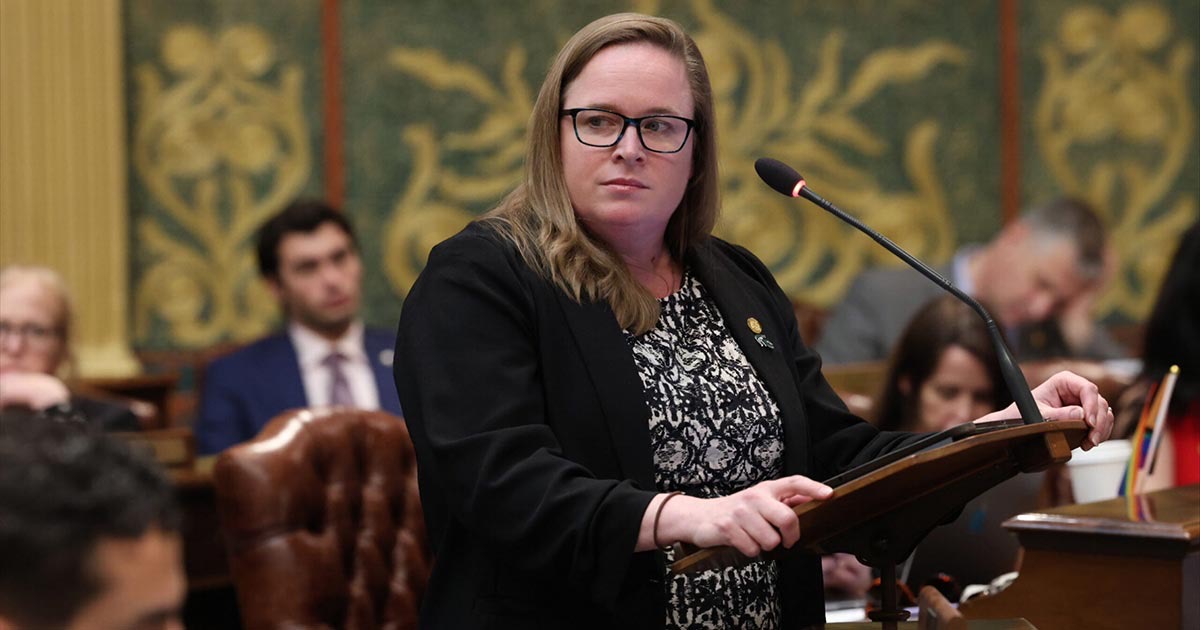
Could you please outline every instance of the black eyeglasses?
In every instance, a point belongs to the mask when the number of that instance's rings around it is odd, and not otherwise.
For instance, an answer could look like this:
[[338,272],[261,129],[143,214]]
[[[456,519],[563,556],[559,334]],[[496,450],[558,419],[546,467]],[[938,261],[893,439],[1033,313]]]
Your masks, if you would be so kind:
[[575,134],[578,141],[587,146],[600,147],[611,147],[620,142],[626,129],[631,126],[637,129],[639,140],[648,151],[659,153],[675,153],[681,151],[696,121],[678,116],[660,114],[635,118],[628,117],[618,113],[602,109],[592,108],[563,109],[559,114],[572,117]]

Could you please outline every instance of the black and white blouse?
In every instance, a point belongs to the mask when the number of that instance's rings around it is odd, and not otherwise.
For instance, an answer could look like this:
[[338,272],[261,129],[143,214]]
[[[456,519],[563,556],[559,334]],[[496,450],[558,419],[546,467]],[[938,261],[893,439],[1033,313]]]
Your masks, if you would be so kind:
[[[655,478],[659,491],[681,491],[691,496],[706,498],[725,496],[781,475],[783,464],[783,429],[778,407],[725,326],[721,313],[698,280],[685,273],[680,290],[660,301],[662,312],[657,327],[638,338],[626,332],[651,413],[649,427],[654,456]],[[759,562],[748,566],[668,577],[666,628],[697,629],[724,628],[776,628],[779,622],[778,571],[775,562]]]

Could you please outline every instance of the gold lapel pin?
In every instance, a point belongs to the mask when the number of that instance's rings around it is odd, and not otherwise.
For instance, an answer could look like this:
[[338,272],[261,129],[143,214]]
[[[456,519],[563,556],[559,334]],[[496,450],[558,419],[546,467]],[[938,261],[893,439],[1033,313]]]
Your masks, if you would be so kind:
[[774,349],[774,344],[762,333],[763,329],[760,323],[756,318],[750,317],[746,322],[748,327],[754,334],[755,341],[761,346],[769,350]]

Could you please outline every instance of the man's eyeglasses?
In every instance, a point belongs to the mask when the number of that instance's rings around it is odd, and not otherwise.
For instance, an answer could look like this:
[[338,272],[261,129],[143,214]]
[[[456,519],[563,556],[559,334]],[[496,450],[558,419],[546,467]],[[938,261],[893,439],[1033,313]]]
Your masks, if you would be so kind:
[[611,147],[620,142],[626,129],[631,126],[637,129],[639,140],[648,151],[659,153],[675,153],[681,151],[696,123],[692,120],[674,115],[654,115],[637,118],[631,118],[618,113],[602,109],[590,108],[563,109],[559,115],[572,117],[575,134],[579,142],[587,146],[600,147]]
[[46,346],[60,338],[61,330],[57,328],[48,327],[33,323],[19,324],[4,321],[0,321],[0,343],[14,337],[20,337],[24,339],[31,345]]

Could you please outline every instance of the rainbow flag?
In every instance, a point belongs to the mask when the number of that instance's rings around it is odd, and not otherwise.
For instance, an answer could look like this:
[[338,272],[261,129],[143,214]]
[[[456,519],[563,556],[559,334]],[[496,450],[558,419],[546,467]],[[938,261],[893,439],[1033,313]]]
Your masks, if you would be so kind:
[[[1132,446],[1132,453],[1118,492],[1121,497],[1139,494],[1153,465],[1162,436],[1170,399],[1179,374],[1179,366],[1172,366],[1160,383],[1153,384],[1148,392],[1136,430],[1131,440]],[[1130,514],[1131,519],[1136,515]]]

